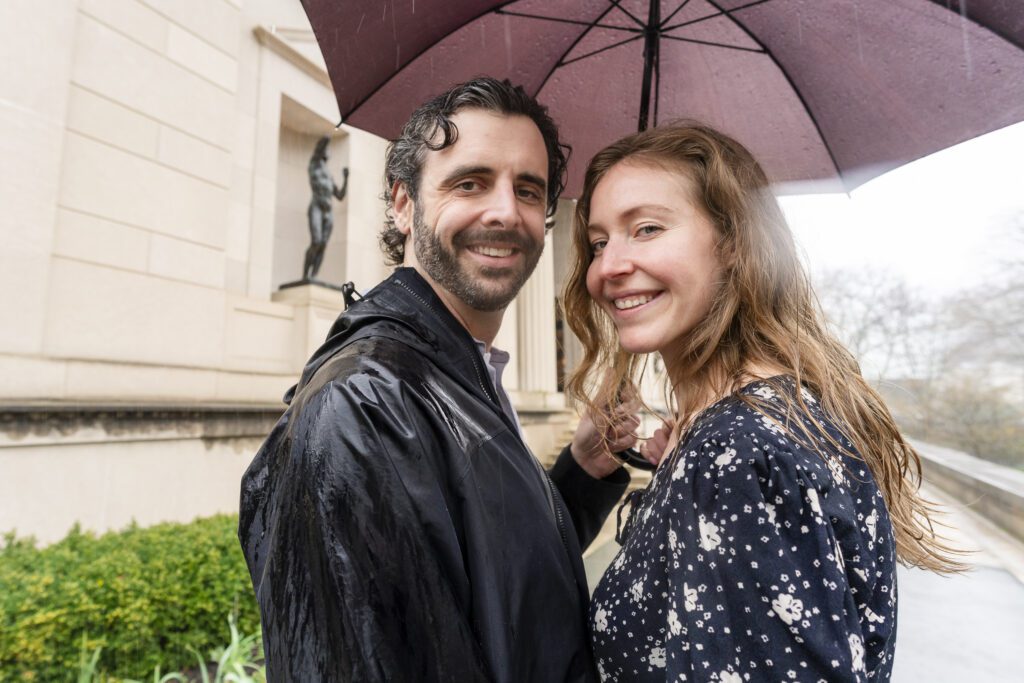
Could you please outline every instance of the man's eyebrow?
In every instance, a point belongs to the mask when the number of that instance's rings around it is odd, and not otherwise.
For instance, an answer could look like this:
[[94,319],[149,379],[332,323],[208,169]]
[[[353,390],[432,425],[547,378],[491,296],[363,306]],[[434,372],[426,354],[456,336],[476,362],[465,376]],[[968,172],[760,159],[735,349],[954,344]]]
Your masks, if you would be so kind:
[[547,182],[543,178],[531,173],[522,173],[517,176],[517,180],[524,181],[538,186],[542,191],[547,189]]
[[465,165],[454,168],[443,180],[441,185],[448,185],[453,183],[458,180],[467,176],[478,175],[493,175],[494,172],[492,168],[482,165]]

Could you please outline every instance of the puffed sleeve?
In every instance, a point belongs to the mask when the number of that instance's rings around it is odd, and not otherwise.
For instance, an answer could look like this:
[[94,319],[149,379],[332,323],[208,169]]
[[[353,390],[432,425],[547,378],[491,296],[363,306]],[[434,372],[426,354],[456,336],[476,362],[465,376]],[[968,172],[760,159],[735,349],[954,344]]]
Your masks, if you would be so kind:
[[755,429],[707,440],[679,454],[665,506],[669,511],[666,662],[667,680],[777,680],[842,682],[867,680],[864,662],[864,644],[855,599],[848,582],[831,515],[823,514],[819,488],[824,484],[794,456],[772,424],[762,432]]
[[[421,417],[401,399],[398,390],[364,376],[327,384],[307,398],[278,425],[243,479],[240,535],[260,607],[269,681],[473,681],[489,678],[464,609],[465,597],[457,594],[450,577],[458,574],[427,543],[430,526],[420,513],[421,498],[432,488],[399,475],[399,463],[426,457],[433,441]],[[430,507],[444,511],[443,503]]]

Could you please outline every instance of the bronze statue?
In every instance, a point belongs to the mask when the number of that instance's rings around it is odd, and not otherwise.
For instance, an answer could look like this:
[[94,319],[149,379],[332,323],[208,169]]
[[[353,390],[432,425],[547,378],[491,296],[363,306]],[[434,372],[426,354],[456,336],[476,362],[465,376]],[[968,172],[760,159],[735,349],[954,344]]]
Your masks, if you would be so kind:
[[342,168],[343,183],[340,188],[336,186],[327,168],[327,148],[331,137],[325,136],[318,141],[309,163],[308,172],[312,194],[308,210],[308,221],[311,238],[311,243],[306,252],[303,270],[303,282],[313,281],[321,266],[325,249],[333,228],[333,218],[331,206],[331,196],[341,202],[346,197],[349,168]]

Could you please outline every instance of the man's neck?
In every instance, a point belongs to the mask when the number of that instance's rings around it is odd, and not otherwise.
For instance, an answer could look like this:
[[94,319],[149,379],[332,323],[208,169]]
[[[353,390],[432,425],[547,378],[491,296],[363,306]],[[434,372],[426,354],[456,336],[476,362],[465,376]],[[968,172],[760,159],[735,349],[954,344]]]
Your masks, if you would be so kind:
[[484,343],[485,352],[489,351],[493,341],[499,332],[503,318],[505,308],[495,311],[481,311],[473,308],[436,282],[420,268],[413,266],[420,275],[430,286],[455,318],[470,334],[473,338]]

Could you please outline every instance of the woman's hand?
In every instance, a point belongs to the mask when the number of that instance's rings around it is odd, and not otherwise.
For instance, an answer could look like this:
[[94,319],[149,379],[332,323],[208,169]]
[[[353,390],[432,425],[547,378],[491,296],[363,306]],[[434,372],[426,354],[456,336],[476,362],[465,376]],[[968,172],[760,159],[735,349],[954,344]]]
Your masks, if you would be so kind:
[[658,428],[648,439],[646,439],[639,449],[639,453],[649,462],[656,467],[667,453],[668,442],[671,437],[674,425],[670,423]]
[[637,441],[636,431],[641,421],[637,414],[639,407],[639,401],[631,401],[617,407],[607,418],[607,423],[600,428],[597,423],[605,423],[605,419],[595,420],[590,411],[584,414],[577,428],[570,446],[571,452],[578,465],[593,478],[600,479],[609,475],[622,465],[610,455],[633,447]]

